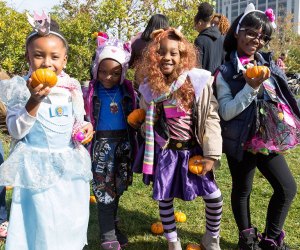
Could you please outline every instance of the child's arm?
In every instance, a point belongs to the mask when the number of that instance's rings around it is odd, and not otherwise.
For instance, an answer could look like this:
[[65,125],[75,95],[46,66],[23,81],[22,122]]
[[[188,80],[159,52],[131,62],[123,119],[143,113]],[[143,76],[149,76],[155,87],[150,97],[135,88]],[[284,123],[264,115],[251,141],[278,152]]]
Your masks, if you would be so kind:
[[212,169],[216,162],[221,158],[222,150],[222,139],[221,134],[220,119],[218,113],[218,103],[213,93],[212,84],[213,78],[211,78],[208,83],[204,88],[198,103],[198,136],[203,152],[203,158],[202,162],[203,166],[203,175]]
[[[142,95],[140,98],[139,104],[140,108],[144,110],[145,112],[146,114],[149,106],[149,105],[146,101]],[[140,132],[143,137],[145,137],[145,123],[146,125],[145,121],[141,124],[140,128]]]
[[220,123],[220,119],[218,113],[218,103],[214,95],[211,92],[211,97],[206,120],[205,125],[205,129],[203,139],[203,153],[205,164],[203,172],[205,175],[205,171],[210,171],[214,165],[216,160],[218,160],[221,158],[222,150],[222,140]]
[[216,87],[218,100],[220,108],[219,109],[220,116],[226,121],[230,120],[237,116],[238,115],[249,106],[256,97],[258,92],[258,90],[251,87],[249,84],[245,84],[244,88],[240,91],[233,97],[229,86],[227,82],[223,78],[221,73],[219,73],[216,78]]
[[[30,79],[27,83],[27,89],[26,87],[26,83],[22,77],[15,80],[12,79],[12,84],[15,82],[20,84],[16,90],[16,94],[17,93],[21,93],[21,89],[24,93],[24,96],[18,97],[18,94],[12,99],[20,99],[14,101],[15,105],[8,105],[6,121],[9,133],[14,138],[18,140],[26,136],[36,121],[36,117],[37,111],[42,100],[51,90],[48,88],[42,89],[44,85],[40,85],[33,89],[31,88],[30,83]],[[29,90],[30,94],[28,93],[29,98],[26,104],[22,104],[22,100],[27,93],[25,92]],[[23,79],[20,82],[16,81],[19,79]]]
[[25,104],[25,108],[29,115],[36,117],[40,104],[45,97],[50,93],[50,89],[49,87],[43,88],[44,87],[43,84],[39,84],[37,87],[33,88],[32,89],[31,83],[31,79],[30,77],[27,83],[27,86],[31,94],[31,95],[26,105]]

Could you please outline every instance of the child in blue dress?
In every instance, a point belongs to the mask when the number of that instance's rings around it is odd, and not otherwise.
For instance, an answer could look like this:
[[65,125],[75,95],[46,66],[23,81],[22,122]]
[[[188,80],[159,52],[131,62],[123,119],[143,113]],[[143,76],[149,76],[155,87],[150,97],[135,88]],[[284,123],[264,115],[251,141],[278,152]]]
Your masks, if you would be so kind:
[[[34,27],[34,31],[26,38],[26,57],[30,67],[29,74],[23,78],[18,76],[2,82],[1,100],[6,99],[7,107],[7,124],[9,132],[14,141],[14,146],[8,158],[0,167],[0,185],[14,185],[6,249],[11,250],[21,249],[26,250],[38,249],[81,250],[87,243],[87,230],[89,215],[89,182],[91,178],[91,163],[89,155],[84,146],[74,141],[72,137],[79,129],[85,131],[87,139],[93,134],[92,124],[83,121],[85,115],[81,88],[79,82],[68,75],[63,70],[67,62],[67,41],[59,31],[57,24],[43,12],[41,16],[35,13],[34,18],[28,17],[30,22]],[[51,88],[45,87],[41,84],[33,88],[32,85],[31,72],[42,68],[46,68],[54,71],[58,78],[57,85]]]
[[[293,199],[296,194],[296,182],[282,153],[300,143],[300,112],[295,99],[288,86],[285,75],[275,64],[270,53],[266,53],[259,51],[270,42],[275,18],[271,9],[264,12],[255,9],[254,5],[250,4],[242,15],[235,20],[226,36],[224,46],[228,56],[228,62],[221,66],[216,81],[217,96],[219,101],[223,142],[223,150],[227,157],[228,163],[232,178],[232,188],[231,201],[233,213],[240,233],[238,243],[239,249],[246,250],[258,249],[269,250],[288,250],[289,248],[284,242],[285,234],[283,230],[284,223]],[[273,194],[269,202],[266,219],[266,223],[261,241],[259,241],[257,230],[251,223],[250,198],[256,166],[274,189]],[[264,71],[256,77],[250,79],[245,72],[245,68],[253,66],[254,61],[260,66],[267,66],[270,71]]]
[[96,132],[92,144],[92,168],[93,174],[92,187],[97,200],[101,247],[103,249],[118,250],[126,245],[128,241],[127,237],[119,230],[117,215],[120,197],[132,182],[132,174],[131,167],[136,144],[135,135],[135,130],[127,125],[127,117],[136,106],[136,96],[131,82],[125,79],[125,77],[130,57],[130,45],[124,44],[116,38],[109,38],[106,33],[100,32],[97,38],[98,45],[92,67],[92,80],[89,85],[87,93],[86,104],[87,117],[92,123]]

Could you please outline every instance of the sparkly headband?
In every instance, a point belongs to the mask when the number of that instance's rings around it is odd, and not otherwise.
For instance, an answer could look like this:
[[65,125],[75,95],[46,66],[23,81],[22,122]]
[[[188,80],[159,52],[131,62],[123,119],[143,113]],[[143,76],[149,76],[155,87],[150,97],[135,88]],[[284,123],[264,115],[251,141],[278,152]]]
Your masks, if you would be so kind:
[[257,12],[265,14],[268,18],[268,19],[271,23],[274,29],[276,28],[275,20],[275,16],[272,9],[268,8],[265,12],[258,10],[256,10],[254,4],[252,3],[250,3],[246,8],[243,15],[239,21],[237,26],[236,29],[235,33],[238,34],[239,30],[240,30],[240,26],[243,20],[249,13],[253,12]]
[[51,20],[50,18],[50,14],[47,15],[43,10],[41,15],[39,15],[35,10],[33,17],[26,13],[28,22],[30,23],[34,30],[34,32],[29,35],[26,40],[26,48],[28,43],[28,42],[33,36],[37,35],[42,36],[46,36],[50,34],[51,34],[55,35],[62,39],[66,46],[67,47],[68,47],[66,39],[60,34],[56,32],[50,30],[50,24]]

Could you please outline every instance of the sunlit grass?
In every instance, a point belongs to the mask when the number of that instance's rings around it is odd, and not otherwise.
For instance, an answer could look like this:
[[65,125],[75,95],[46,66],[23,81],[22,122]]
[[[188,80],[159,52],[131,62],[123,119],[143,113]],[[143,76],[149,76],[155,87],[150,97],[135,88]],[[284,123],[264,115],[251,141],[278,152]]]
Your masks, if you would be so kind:
[[[151,196],[152,192],[151,187],[142,184],[141,175],[134,175],[134,183],[123,196],[120,201],[119,217],[121,218],[120,227],[128,235],[130,243],[126,249],[131,250],[163,250],[167,249],[167,242],[163,236],[154,236],[150,231],[151,224],[159,219],[158,206],[156,202],[152,200]],[[222,167],[216,173],[216,177],[224,198],[224,202],[223,215],[221,229],[221,248],[224,250],[230,250],[237,249],[236,245],[238,238],[238,232],[231,210],[230,201],[231,183],[231,179],[225,157],[223,155],[222,162]],[[175,200],[175,210],[184,212],[187,216],[187,222],[178,224],[178,232],[184,248],[189,242],[199,243],[204,232],[205,228],[205,221],[204,204],[201,198],[198,198],[191,202],[184,202],[179,200]],[[266,216],[266,210],[272,190],[270,186],[263,176],[257,171],[255,178],[251,200],[252,223],[257,226],[261,232],[264,228],[264,224]],[[300,200],[299,191],[294,201],[285,224],[284,228],[287,234],[286,241],[294,250],[300,249],[300,222],[299,218],[300,212]],[[85,247],[85,250],[100,250],[99,234],[96,205],[91,203],[90,212],[90,218],[88,234],[88,239],[89,245]],[[289,165],[298,185],[300,184],[300,173],[299,164],[300,146],[286,155]],[[5,140],[5,150],[8,151],[8,139],[0,135],[0,139]],[[11,200],[11,191],[7,191],[7,197],[9,207]],[[0,242],[0,250],[4,249],[4,245]]]

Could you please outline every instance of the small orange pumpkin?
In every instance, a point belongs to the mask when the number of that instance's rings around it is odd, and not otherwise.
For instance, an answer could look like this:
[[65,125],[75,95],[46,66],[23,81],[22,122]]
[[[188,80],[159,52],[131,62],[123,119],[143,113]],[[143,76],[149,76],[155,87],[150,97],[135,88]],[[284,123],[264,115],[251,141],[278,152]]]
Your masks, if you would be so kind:
[[151,226],[151,231],[152,233],[157,235],[162,234],[163,234],[164,230],[163,227],[162,222],[155,222],[157,223],[153,223]]
[[128,115],[127,120],[130,126],[135,127],[139,126],[145,119],[146,113],[144,109],[136,109],[134,110]]
[[186,222],[186,218],[187,220],[186,215],[186,214],[180,211],[179,212],[175,212],[174,217],[175,215],[175,221],[178,222]]
[[268,67],[264,66],[252,66],[254,67],[247,68],[246,73],[247,77],[252,78],[256,78],[261,76],[263,72],[268,73],[270,71]]
[[196,155],[192,157],[189,160],[188,164],[188,168],[191,173],[196,174],[198,175],[202,173],[203,169],[203,165],[201,164],[202,163],[197,161],[201,161],[203,157],[200,155]]
[[31,78],[32,79],[31,86],[34,88],[38,86],[39,84],[43,84],[45,88],[46,87],[51,87],[55,86],[57,82],[57,78],[56,73],[49,69],[45,68],[40,68],[38,69],[32,73]]
[[189,243],[186,248],[186,250],[201,250],[201,247],[197,244],[195,244]]
[[97,203],[96,197],[93,195],[91,195],[90,198],[90,203]]

